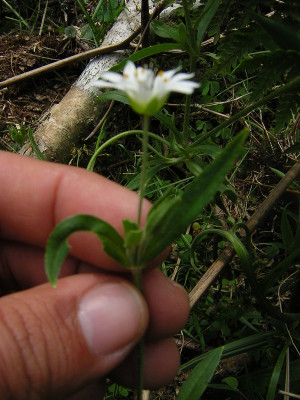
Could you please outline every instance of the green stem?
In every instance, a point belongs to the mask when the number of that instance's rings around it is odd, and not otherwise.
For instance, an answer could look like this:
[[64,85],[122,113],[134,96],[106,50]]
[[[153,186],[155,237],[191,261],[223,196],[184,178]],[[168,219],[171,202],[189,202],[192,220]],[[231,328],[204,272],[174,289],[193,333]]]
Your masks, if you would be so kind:
[[183,134],[184,144],[186,145],[188,142],[189,121],[190,114],[191,96],[192,95],[187,95],[186,98],[185,108],[184,117],[183,130]]
[[142,162],[140,178],[139,193],[139,201],[138,210],[137,223],[140,227],[141,219],[142,207],[143,199],[145,195],[146,185],[146,173],[148,157],[148,151],[149,129],[149,123],[150,121],[149,116],[144,115],[143,118],[143,133],[142,154]]
[[[92,171],[93,170],[96,159],[103,150],[107,147],[112,144],[116,141],[127,136],[132,135],[143,135],[145,131],[141,130],[132,130],[130,131],[126,131],[114,136],[101,145],[95,152],[91,158],[87,167],[87,171],[88,170]],[[170,143],[158,135],[155,134],[151,132],[148,132],[148,135],[164,144],[169,148],[170,148]]]
[[[143,384],[144,362],[144,346],[145,344],[144,340],[144,336],[140,341],[137,346],[137,380],[136,399],[138,400],[142,400]],[[142,272],[143,268],[142,267],[138,267],[133,271],[134,283],[135,285],[138,290],[142,293],[143,293],[142,281]]]
[[191,58],[192,57],[194,57],[197,50],[197,44],[195,36],[195,31],[192,26],[191,18],[190,13],[188,2],[187,0],[182,0],[182,3],[184,11],[186,25],[187,37],[188,41],[187,42]]
[[[192,99],[191,95],[187,95],[186,98],[185,109],[184,118],[183,131],[184,145],[186,146],[188,142],[189,137],[188,132],[189,134],[189,125],[190,115],[191,97]],[[193,54],[190,54],[190,71],[193,72],[194,72],[196,65],[196,59]]]

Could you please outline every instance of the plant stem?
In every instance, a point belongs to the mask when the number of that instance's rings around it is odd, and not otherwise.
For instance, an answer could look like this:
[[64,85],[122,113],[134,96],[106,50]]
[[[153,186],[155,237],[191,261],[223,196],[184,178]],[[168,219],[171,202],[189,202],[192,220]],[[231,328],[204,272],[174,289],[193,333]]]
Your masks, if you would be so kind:
[[141,13],[141,33],[143,36],[142,43],[142,47],[145,48],[149,46],[150,39],[149,38],[149,27],[148,23],[149,19],[149,0],[142,0]]
[[[137,346],[137,376],[136,374],[137,380],[136,399],[138,400],[142,400],[143,384],[144,361],[144,338],[142,338],[139,342]],[[143,293],[142,282],[142,273],[143,269],[142,267],[138,267],[133,271],[134,283],[135,285],[138,290],[142,293]]]
[[[93,170],[96,159],[103,150],[107,147],[112,144],[116,141],[122,138],[132,135],[142,135],[145,133],[141,130],[133,130],[129,131],[126,131],[116,135],[109,139],[95,150],[95,152],[91,158],[86,169],[91,171]],[[170,148],[170,143],[158,135],[155,134],[151,132],[148,132],[148,136],[150,136],[155,139],[159,141],[165,145],[169,148]]]
[[187,95],[186,98],[185,108],[184,117],[183,130],[183,134],[184,144],[187,145],[188,141],[188,131],[189,123],[190,111],[191,99],[191,95]]
[[[191,95],[187,95],[186,98],[185,109],[184,118],[183,129],[183,133],[184,145],[186,145],[188,144],[189,134],[188,136],[189,130],[190,108],[191,104]],[[190,54],[190,70],[192,73],[195,69],[196,65],[196,59],[193,54]]]
[[[149,126],[150,120],[149,116],[143,115],[143,130],[142,153],[142,163],[140,176],[139,195],[139,200],[137,221],[137,225],[140,226],[141,223],[142,205],[145,194],[147,177],[146,178],[146,173],[148,157]],[[143,366],[144,362],[144,338],[142,338],[139,343],[137,347],[137,385],[136,400],[142,400],[143,382],[143,374],[144,370]],[[142,283],[142,275],[143,267],[139,265],[133,270],[134,282],[137,289],[143,294]]]
[[184,14],[185,18],[187,35],[187,39],[190,55],[193,56],[197,51],[197,44],[195,36],[195,30],[194,30],[192,25],[189,7],[188,2],[187,0],[182,0],[183,10],[184,8]]
[[149,116],[144,115],[143,118],[143,129],[142,158],[142,163],[140,176],[139,195],[139,201],[138,210],[137,223],[140,227],[141,219],[142,207],[143,199],[145,195],[146,183],[146,173],[148,157],[148,151],[149,129],[149,123],[150,121]]

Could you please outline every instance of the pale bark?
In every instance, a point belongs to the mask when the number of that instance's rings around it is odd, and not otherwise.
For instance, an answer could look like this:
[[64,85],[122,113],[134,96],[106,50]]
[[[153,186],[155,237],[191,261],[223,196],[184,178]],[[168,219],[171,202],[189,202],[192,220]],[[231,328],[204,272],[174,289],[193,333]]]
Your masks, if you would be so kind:
[[[95,105],[95,100],[97,93],[88,84],[98,75],[100,71],[107,70],[121,61],[126,55],[126,51],[118,51],[111,54],[107,54],[95,59],[91,60],[77,81],[71,88],[65,97],[56,105],[52,107],[44,117],[43,121],[34,134],[35,141],[46,160],[64,162],[69,161],[71,150],[80,138],[86,137],[96,124],[103,112],[103,104]],[[121,42],[133,33],[140,25],[140,0],[129,0],[126,4],[126,8],[121,14],[103,41],[102,46],[107,46]],[[28,142],[19,152],[24,155],[36,158],[36,154]]]
[[[91,80],[97,77],[101,71],[107,70],[118,63],[129,54],[128,50],[120,50],[92,59],[89,63],[78,79],[61,102],[51,108],[43,117],[43,121],[34,134],[34,139],[45,159],[64,163],[69,161],[72,148],[74,148],[80,139],[87,137],[96,125],[105,111],[106,104],[95,104],[95,98],[101,92],[90,87]],[[140,10],[141,0],[127,0],[126,7],[120,14],[118,18],[106,36],[101,46],[102,47],[118,44],[122,42],[135,32],[140,26]],[[173,19],[176,9],[180,6],[177,2],[166,8],[160,15],[161,20]],[[35,158],[37,157],[30,143],[26,143],[20,151],[21,154]],[[149,1],[150,5],[150,11],[154,10],[153,2]]]

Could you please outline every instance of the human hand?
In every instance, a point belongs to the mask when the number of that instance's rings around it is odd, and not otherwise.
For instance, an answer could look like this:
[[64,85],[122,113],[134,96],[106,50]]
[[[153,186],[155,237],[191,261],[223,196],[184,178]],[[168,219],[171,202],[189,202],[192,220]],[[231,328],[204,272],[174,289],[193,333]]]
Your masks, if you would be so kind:
[[[98,240],[94,235],[83,233],[74,234],[69,240],[72,246],[71,255],[65,262],[57,288],[53,289],[47,281],[44,270],[44,249],[50,233],[56,224],[68,216],[80,213],[92,214],[106,220],[122,233],[122,219],[136,219],[138,196],[124,188],[97,175],[77,168],[42,162],[0,151],[0,289],[4,295],[0,298],[0,399],[64,399],[72,394],[72,399],[99,399],[104,390],[104,377],[113,375],[114,379],[125,385],[133,385],[135,377],[132,349],[146,332],[145,365],[145,386],[152,388],[162,386],[172,379],[179,367],[179,357],[177,349],[171,338],[184,324],[188,315],[188,301],[184,290],[167,279],[156,269],[148,270],[143,278],[144,298],[131,284],[121,268],[102,251]],[[145,200],[143,208],[144,219],[151,205]]]

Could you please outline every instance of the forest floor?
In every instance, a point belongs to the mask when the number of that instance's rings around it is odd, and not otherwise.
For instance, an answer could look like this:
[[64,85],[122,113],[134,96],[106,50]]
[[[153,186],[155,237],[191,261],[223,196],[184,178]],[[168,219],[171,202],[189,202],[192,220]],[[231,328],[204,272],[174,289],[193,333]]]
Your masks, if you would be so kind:
[[[238,199],[227,197],[212,211],[205,213],[205,223],[196,222],[174,247],[163,269],[165,273],[183,285],[189,293],[215,258],[225,248],[225,241],[217,243],[207,239],[206,247],[201,254],[203,261],[198,271],[190,268],[189,250],[191,241],[202,229],[221,223],[223,229],[230,229],[234,223],[248,220],[275,188],[280,180],[299,159],[299,151],[287,152],[288,148],[296,142],[299,135],[299,114],[295,115],[286,132],[276,136],[272,132],[271,125],[274,114],[272,109],[266,110],[261,108],[253,112],[249,118],[240,122],[239,129],[246,127],[251,130],[251,138],[248,143],[249,155],[231,182]],[[286,332],[277,328],[282,322],[273,322],[262,312],[254,307],[254,300],[236,258],[228,269],[220,275],[217,282],[193,309],[188,325],[176,338],[184,364],[205,352],[234,340],[238,340],[255,333],[276,332],[282,341]],[[84,17],[75,2],[70,0],[60,1],[51,0],[49,4],[49,10],[40,35],[39,31],[41,20],[36,21],[33,29],[28,29],[14,18],[11,11],[0,3],[0,82],[12,77],[81,52],[93,47],[90,41],[81,40],[77,34],[84,24]],[[45,113],[54,105],[59,103],[85,68],[87,62],[82,62],[0,89],[0,149],[17,153],[27,139],[29,128],[33,131],[39,126]],[[265,395],[273,369],[281,350],[280,341],[272,349],[258,348],[254,352],[241,351],[221,361],[214,375],[213,385],[205,392],[204,400],[227,399],[263,399],[247,389],[248,372],[253,383],[257,378],[261,393]],[[263,278],[272,267],[285,260],[288,255],[288,239],[300,234],[299,206],[300,186],[297,179],[273,207],[260,229],[251,238],[254,251],[258,279]],[[130,177],[137,174],[135,166],[139,143],[130,140],[104,155],[101,173],[121,183],[131,184]],[[294,276],[299,269],[299,256],[288,266],[284,276],[268,291],[268,297],[278,308],[279,302],[288,306],[297,280],[286,288],[281,298],[277,291],[289,276]],[[190,373],[189,369],[181,372],[170,386],[151,393],[151,399],[174,400],[177,392]],[[167,187],[173,179],[184,183],[184,179],[191,177],[181,165],[158,176],[155,187],[156,193],[162,189],[161,181]],[[133,125],[132,129],[140,129],[140,120],[127,111],[120,118],[118,104],[107,125],[108,131],[121,122],[126,130],[129,122]],[[196,126],[201,119],[208,125],[212,124],[216,114],[195,108],[191,114],[191,125]],[[85,167],[96,140],[86,144],[84,138],[78,146],[78,153],[83,154],[79,164]],[[113,387],[106,398],[133,398],[132,392]],[[34,26],[29,12],[35,9],[33,3],[14,2],[20,12],[22,4],[25,8],[24,18]],[[238,112],[243,106],[240,102],[228,105],[219,113],[223,119],[233,109]],[[263,369],[267,371],[264,383],[254,373]],[[299,330],[295,324],[294,339],[299,342]],[[70,154],[70,164],[77,164],[78,159]],[[300,370],[299,362],[294,364],[295,372]],[[300,386],[299,379],[295,379],[297,391]],[[214,49],[213,44],[206,50],[212,53]],[[215,143],[223,145],[219,136]],[[92,9],[95,2],[91,2],[87,5]],[[220,79],[220,87],[226,79]],[[182,110],[176,118],[182,118]],[[240,388],[234,387],[237,381]]]

